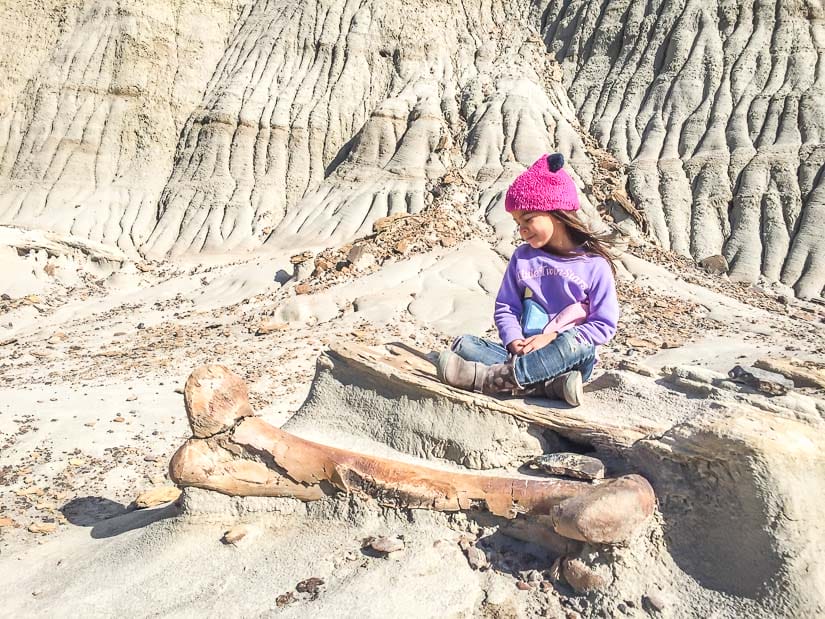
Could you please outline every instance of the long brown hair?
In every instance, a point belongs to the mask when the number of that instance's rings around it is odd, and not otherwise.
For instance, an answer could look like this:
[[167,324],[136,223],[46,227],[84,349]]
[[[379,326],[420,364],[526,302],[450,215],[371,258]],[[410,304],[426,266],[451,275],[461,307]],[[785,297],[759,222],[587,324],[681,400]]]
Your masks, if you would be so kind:
[[607,261],[614,276],[616,275],[616,268],[613,262],[615,257],[610,249],[614,243],[612,235],[596,233],[581,219],[572,211],[555,210],[548,213],[566,226],[571,239],[584,249],[585,253],[601,256]]

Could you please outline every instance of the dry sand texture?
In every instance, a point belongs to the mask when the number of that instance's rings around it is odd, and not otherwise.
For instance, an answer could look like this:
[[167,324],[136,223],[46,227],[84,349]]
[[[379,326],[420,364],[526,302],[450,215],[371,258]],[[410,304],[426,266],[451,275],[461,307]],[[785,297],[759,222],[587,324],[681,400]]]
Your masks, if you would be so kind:
[[[602,351],[603,365],[580,410],[462,395],[435,384],[429,362],[389,370],[337,356],[313,369],[321,350],[347,342],[402,342],[423,350],[439,350],[455,332],[488,330],[492,298],[504,261],[490,248],[498,243],[495,231],[469,223],[437,233],[445,215],[424,210],[415,223],[403,218],[380,226],[382,232],[355,242],[381,258],[363,271],[333,258],[352,249],[320,253],[318,268],[299,277],[276,275],[293,267],[289,255],[225,260],[211,264],[133,263],[88,241],[5,229],[7,283],[18,287],[14,298],[3,301],[1,505],[0,549],[4,610],[9,616],[214,613],[360,616],[595,615],[798,616],[821,611],[820,510],[822,389],[810,385],[773,398],[726,379],[726,369],[764,357],[791,357],[821,371],[825,337],[821,308],[706,274],[675,256],[643,244],[624,255],[620,291],[624,310],[620,337]],[[564,548],[565,560],[544,526],[511,529],[481,513],[450,515],[380,508],[370,500],[340,496],[305,505],[290,499],[232,499],[187,488],[181,505],[131,512],[129,505],[140,493],[170,486],[165,466],[190,434],[179,393],[194,366],[217,361],[235,369],[249,386],[251,404],[266,420],[310,441],[449,470],[508,472],[542,451],[585,450],[604,459],[612,476],[640,471],[654,483],[659,511],[649,529],[627,546]],[[405,551],[389,560],[361,549],[367,537],[403,535]],[[183,585],[167,576],[194,564],[205,565]],[[294,590],[310,576],[325,581],[316,594]],[[412,240],[407,254],[397,251],[397,232]],[[236,545],[219,542],[227,529],[242,538]],[[491,568],[476,572],[479,551]],[[445,200],[461,189],[448,185]]]

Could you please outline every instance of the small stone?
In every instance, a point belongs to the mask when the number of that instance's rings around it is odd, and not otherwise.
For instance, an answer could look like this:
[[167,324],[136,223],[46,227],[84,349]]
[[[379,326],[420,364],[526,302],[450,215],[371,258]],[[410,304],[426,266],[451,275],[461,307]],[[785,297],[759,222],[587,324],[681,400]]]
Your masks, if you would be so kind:
[[137,400],[137,396],[135,395],[131,395],[127,397],[125,401],[129,402],[131,401],[135,401]]
[[332,269],[335,265],[334,263],[324,258],[320,257],[315,260],[315,272],[319,274]]
[[312,577],[298,583],[296,586],[296,590],[300,593],[307,593],[313,596],[317,595],[321,586],[325,584],[322,579],[316,577]]
[[661,342],[655,341],[648,339],[644,339],[631,337],[626,339],[625,344],[633,348],[651,349],[652,350],[661,348]]
[[289,326],[287,322],[262,321],[255,330],[255,335],[259,336],[266,335],[274,332],[287,330]]
[[290,259],[291,264],[299,264],[304,262],[313,258],[313,253],[308,251],[292,256]]
[[[786,378],[793,381],[795,387],[809,387],[817,389],[825,389],[825,370],[819,368],[810,362],[800,360],[785,358],[763,358],[758,360],[754,363],[754,367],[761,369],[780,373]],[[786,347],[786,350],[797,350],[793,347]]]
[[2,517],[4,518],[0,518],[0,528],[9,527],[16,527],[17,523],[13,520],[12,519],[7,517]]
[[113,419],[113,422],[118,423],[123,423],[125,422],[125,418],[121,416],[118,416]]
[[136,328],[139,330],[142,330],[146,328],[146,327],[145,323],[141,322],[139,322]]
[[748,366],[737,365],[728,372],[729,377],[735,381],[749,386],[767,395],[772,396],[783,395],[794,388],[794,383],[779,373]]
[[612,581],[609,568],[605,565],[599,566],[601,569],[595,568],[586,564],[582,559],[576,557],[571,559],[565,559],[562,563],[562,572],[565,579],[576,592],[583,593],[587,593],[593,591],[601,591],[606,589]]
[[249,529],[244,525],[238,525],[233,527],[225,532],[221,540],[225,544],[236,545],[249,535]]
[[681,347],[684,345],[684,341],[675,339],[667,339],[662,342],[661,349],[672,349]]
[[399,551],[404,549],[405,545],[403,539],[396,537],[391,537],[383,536],[381,537],[373,538],[369,540],[368,544],[370,548],[379,553],[388,554]]
[[601,479],[605,476],[605,465],[596,458],[574,453],[562,452],[538,456],[526,463],[528,467],[553,475],[563,476],[586,480]]
[[656,612],[661,612],[665,609],[667,605],[666,601],[660,592],[651,592],[642,597],[642,605],[646,610]]
[[489,568],[489,562],[485,553],[477,547],[473,545],[468,545],[463,549],[469,564],[472,569],[478,571],[484,571]]
[[364,271],[377,263],[375,256],[371,253],[369,253],[364,245],[354,245],[349,251],[347,255],[347,259],[358,271]]
[[159,456],[151,455],[148,455],[144,456],[144,461],[147,462],[157,462],[161,459],[160,458]]
[[410,245],[410,241],[406,239],[402,239],[395,244],[394,248],[396,252],[402,254],[406,253]]
[[729,265],[727,259],[721,255],[712,255],[700,260],[699,264],[704,270],[713,275],[722,275],[728,273],[729,269]]
[[72,458],[69,460],[69,464],[73,466],[83,466],[87,464],[86,460],[85,460],[81,458]]
[[304,283],[296,286],[295,290],[297,295],[302,295],[307,294],[311,292],[311,286],[308,284]]
[[380,218],[373,222],[373,233],[380,233],[384,231],[392,225],[396,220],[405,218],[410,215],[407,213],[396,213],[396,214],[385,217]]
[[530,584],[520,580],[516,582],[516,587],[520,590],[524,591],[532,589],[532,587]]
[[618,366],[620,370],[627,370],[643,376],[650,377],[658,376],[658,373],[653,368],[636,361],[625,359],[621,359]]
[[292,591],[291,591],[284,594],[280,595],[276,598],[276,606],[279,608],[286,606],[298,600],[297,599]]
[[41,523],[34,523],[29,526],[28,529],[29,532],[41,534],[46,534],[53,533],[57,528],[57,523],[52,523],[43,522]]
[[174,486],[163,486],[165,487],[154,488],[139,495],[134,501],[136,509],[143,509],[153,507],[174,501],[178,499],[181,493],[180,489]]

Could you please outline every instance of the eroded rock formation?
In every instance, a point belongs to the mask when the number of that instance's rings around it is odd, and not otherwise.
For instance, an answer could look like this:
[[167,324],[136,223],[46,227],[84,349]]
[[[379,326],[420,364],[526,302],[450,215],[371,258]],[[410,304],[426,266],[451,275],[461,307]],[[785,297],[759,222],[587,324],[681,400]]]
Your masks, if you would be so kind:
[[[486,438],[503,435],[509,448],[519,449],[518,430],[492,420],[507,419],[544,434],[543,450],[570,446],[600,456],[615,479],[607,484],[536,478],[521,491],[547,502],[516,518],[500,521],[500,532],[548,549],[563,559],[559,570],[578,591],[602,590],[601,608],[613,608],[624,600],[655,596],[676,615],[709,603],[722,616],[814,616],[822,613],[824,574],[818,560],[825,547],[825,536],[820,521],[825,462],[819,413],[804,414],[792,399],[754,394],[750,400],[717,398],[680,420],[665,419],[658,405],[649,410],[635,399],[614,406],[608,413],[599,405],[598,389],[612,390],[610,381],[597,381],[585,404],[577,409],[555,408],[552,403],[533,400],[501,399],[456,390],[435,381],[435,369],[423,354],[405,346],[368,347],[346,344],[321,354],[309,398],[282,430],[273,429],[256,417],[223,416],[227,430],[209,438],[191,439],[173,459],[172,474],[179,482],[223,491],[320,499],[324,492],[349,492],[398,506],[461,508],[460,502],[443,500],[462,488],[481,505],[492,495],[494,512],[513,516],[512,496],[497,495],[502,486],[522,477],[456,469],[455,463],[469,462],[475,469],[507,461]],[[634,472],[642,473],[656,491],[656,513],[638,536],[638,517],[648,513],[645,501],[653,497]],[[446,431],[454,435],[473,426],[481,428],[473,435],[482,448],[458,441],[441,451]],[[397,451],[430,460],[423,465],[379,448],[389,442]],[[479,492],[479,480],[495,480],[486,499]],[[624,518],[603,519],[601,492],[611,514],[624,513]],[[406,439],[373,429],[394,426]],[[603,542],[630,537],[631,541],[607,547]],[[364,485],[366,470],[379,482]],[[443,417],[455,421],[453,428],[438,423]],[[367,446],[365,450],[345,448],[341,445]],[[691,380],[713,381],[697,374]],[[530,498],[519,504],[529,511]],[[431,494],[438,480],[439,493]]]
[[[52,1],[31,12],[10,11],[0,21],[2,32],[15,31],[3,48],[0,105],[0,220],[79,236],[157,255],[256,247],[291,248],[335,245],[369,232],[372,220],[397,212],[418,212],[432,200],[430,190],[448,177],[458,178],[506,247],[513,227],[499,207],[502,189],[543,151],[564,151],[587,199],[605,198],[594,187],[603,171],[587,131],[626,166],[628,187],[662,245],[700,260],[723,253],[735,279],[782,281],[807,298],[821,294],[825,283],[825,252],[818,234],[825,210],[821,176],[823,161],[822,6],[815,2],[735,2],[727,0],[573,1],[408,4],[401,2],[226,0],[137,3],[90,0],[78,3]],[[620,183],[624,172],[608,160]]]
[[0,85],[10,85],[0,96],[0,221],[79,236],[130,250],[144,242],[157,222],[157,201],[171,170],[179,132],[202,97],[203,89],[225,47],[225,39],[236,22],[240,3],[233,0],[156,2],[117,2],[110,0],[96,0],[88,2],[51,2],[41,10],[31,10],[31,2],[3,15],[3,67]]
[[698,259],[723,253],[731,264],[731,276],[753,282],[760,274],[794,287],[801,296],[820,296],[825,285],[825,253],[819,232],[825,225],[825,194],[821,171],[825,160],[825,84],[821,67],[825,43],[821,1],[773,2],[625,0],[609,3],[553,0],[543,4],[542,31],[549,48],[564,68],[566,86],[583,126],[628,167],[630,191],[646,213],[652,232],[664,246]]
[[170,476],[178,485],[199,487],[232,495],[249,496],[285,496],[315,501],[332,489],[369,497],[388,507],[449,511],[484,509],[498,516],[513,519],[521,514],[552,515],[550,521],[556,532],[568,538],[595,543],[612,544],[627,540],[651,517],[655,507],[654,491],[643,477],[631,475],[609,480],[595,486],[581,481],[478,474],[443,470],[317,444],[287,433],[249,414],[249,405],[240,379],[222,366],[209,366],[196,370],[187,382],[185,394],[187,412],[195,436],[176,452],[170,464]]

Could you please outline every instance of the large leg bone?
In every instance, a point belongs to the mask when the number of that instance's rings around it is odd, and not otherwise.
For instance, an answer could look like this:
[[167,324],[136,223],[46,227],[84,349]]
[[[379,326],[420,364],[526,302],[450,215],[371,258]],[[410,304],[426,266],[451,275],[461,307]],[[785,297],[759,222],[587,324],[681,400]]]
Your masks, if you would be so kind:
[[[209,438],[192,438],[177,451],[170,464],[170,476],[179,485],[200,487],[235,495],[291,496],[304,500],[319,499],[328,488],[370,496],[383,505],[402,508],[421,508],[450,511],[480,507],[502,517],[513,518],[521,513],[550,514],[555,506],[564,506],[576,498],[583,498],[583,505],[588,505],[586,497],[596,491],[599,508],[599,536],[609,543],[611,525],[624,538],[629,520],[637,526],[652,514],[654,499],[649,483],[637,476],[627,476],[595,485],[579,481],[454,472],[357,453],[304,440],[281,430],[250,414],[245,388],[238,388],[239,379],[220,366],[209,366],[193,373],[210,380],[189,379],[185,393],[192,430],[207,428],[217,433]],[[571,518],[560,518],[559,524],[582,537]],[[637,501],[627,500],[633,487],[641,498]],[[612,494],[617,494],[616,509],[610,510]],[[212,388],[216,385],[232,385],[231,391]],[[206,422],[200,417],[209,415]]]

